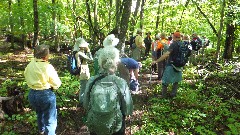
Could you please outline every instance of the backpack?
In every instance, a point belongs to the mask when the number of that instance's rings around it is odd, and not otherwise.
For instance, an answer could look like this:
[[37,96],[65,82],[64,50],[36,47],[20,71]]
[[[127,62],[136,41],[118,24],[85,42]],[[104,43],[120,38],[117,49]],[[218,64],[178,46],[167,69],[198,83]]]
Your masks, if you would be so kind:
[[122,124],[122,113],[120,107],[120,97],[121,93],[119,87],[118,87],[116,82],[118,77],[114,75],[109,75],[107,76],[100,76],[94,80],[90,88],[90,103],[89,110],[87,118],[87,125],[90,130],[98,134],[99,135],[110,135],[115,132],[116,128],[120,126],[116,124]]
[[198,51],[202,46],[201,44],[202,44],[199,38],[194,38],[190,43],[192,47],[192,48],[194,51]]
[[186,66],[184,65],[188,62],[188,58],[191,54],[191,50],[189,49],[189,45],[186,41],[186,43],[179,41],[176,43],[178,44],[176,48],[176,51],[173,52],[173,55],[171,63],[172,64],[176,67],[181,67]]
[[67,63],[69,72],[73,75],[79,75],[80,73],[80,71],[81,69],[77,67],[77,61],[75,57],[75,54],[78,52],[72,52],[74,53],[70,53],[68,56],[68,62]]
[[135,49],[136,47],[135,40],[136,36],[132,36],[130,39],[130,47],[131,49]]
[[130,90],[135,91],[139,90],[138,89],[138,82],[136,80],[132,79],[130,81],[130,87],[129,85]]
[[158,40],[157,43],[157,50],[162,50],[164,47],[165,46],[161,43],[162,42]]

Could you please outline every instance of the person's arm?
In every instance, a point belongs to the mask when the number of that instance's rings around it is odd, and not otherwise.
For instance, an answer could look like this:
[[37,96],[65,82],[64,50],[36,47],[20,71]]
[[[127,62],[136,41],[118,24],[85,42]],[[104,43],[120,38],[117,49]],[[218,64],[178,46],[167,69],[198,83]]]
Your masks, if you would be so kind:
[[81,61],[79,55],[80,52],[78,52],[75,54],[75,58],[77,62],[77,67],[79,68],[81,65]]
[[168,58],[170,54],[170,52],[168,50],[167,52],[163,54],[160,58],[155,61],[152,62],[152,64],[154,64],[162,61]]
[[152,51],[155,51],[154,44],[154,42],[152,42],[151,47],[152,45],[151,49],[152,47]]
[[52,65],[49,65],[48,69],[47,70],[47,71],[49,75],[49,81],[51,88],[56,89],[58,89],[61,85],[61,81],[57,73],[57,72]]

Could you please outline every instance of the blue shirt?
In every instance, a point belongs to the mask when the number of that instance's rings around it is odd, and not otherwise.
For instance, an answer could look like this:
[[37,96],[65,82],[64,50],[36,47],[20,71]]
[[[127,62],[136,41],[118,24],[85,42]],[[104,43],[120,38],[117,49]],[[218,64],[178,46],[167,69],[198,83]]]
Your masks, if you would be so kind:
[[127,68],[130,69],[138,69],[139,67],[139,65],[137,61],[131,58],[121,58],[121,64],[122,62],[125,66],[126,65]]

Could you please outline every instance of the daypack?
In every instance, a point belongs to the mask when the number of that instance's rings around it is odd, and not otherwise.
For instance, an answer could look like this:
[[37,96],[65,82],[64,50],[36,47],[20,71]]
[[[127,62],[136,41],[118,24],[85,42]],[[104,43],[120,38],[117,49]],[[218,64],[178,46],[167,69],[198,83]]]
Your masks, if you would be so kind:
[[161,43],[162,42],[158,40],[157,43],[157,50],[162,50],[164,47],[165,46]]
[[95,78],[99,80],[94,82],[90,88],[90,103],[89,110],[87,118],[87,125],[90,130],[98,134],[99,135],[110,135],[118,131],[115,131],[117,127],[121,127],[122,121],[122,113],[120,109],[120,101],[121,95],[120,90],[115,81],[119,81],[116,78],[118,77],[114,75],[109,75],[101,78],[99,77],[101,79]]
[[199,38],[194,38],[190,43],[192,47],[193,50],[197,51],[202,47],[201,43],[202,44]]
[[130,39],[130,47],[131,49],[135,49],[137,47],[135,41],[136,36],[132,36]]
[[133,79],[131,79],[130,82],[130,87],[129,85],[130,90],[135,91],[137,91],[139,87],[137,86],[139,85],[137,81]]
[[77,61],[75,57],[75,54],[78,52],[73,52],[69,54],[68,57],[68,62],[67,63],[69,72],[73,75],[79,75],[80,73],[80,68],[77,67]]
[[184,65],[188,62],[188,58],[191,54],[191,50],[189,48],[189,44],[187,44],[181,41],[178,41],[177,44],[178,44],[176,48],[176,51],[173,52],[173,55],[171,63],[172,64],[176,67],[181,67],[186,66]]

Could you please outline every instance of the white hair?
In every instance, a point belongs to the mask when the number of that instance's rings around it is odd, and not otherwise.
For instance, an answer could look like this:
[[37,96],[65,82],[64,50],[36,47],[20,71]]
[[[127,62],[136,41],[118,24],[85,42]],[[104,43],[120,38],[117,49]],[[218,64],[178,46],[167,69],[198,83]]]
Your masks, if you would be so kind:
[[120,60],[119,55],[119,50],[117,48],[113,47],[104,47],[101,51],[98,58],[99,67],[103,70],[103,72],[107,73],[111,73],[110,74],[115,72],[117,68],[117,65]]

